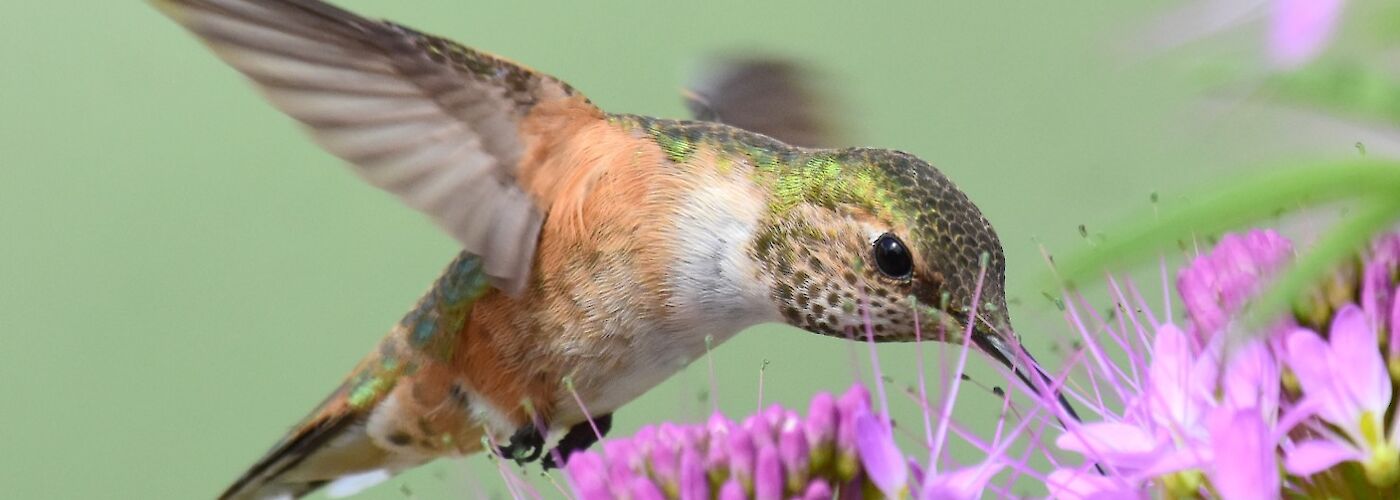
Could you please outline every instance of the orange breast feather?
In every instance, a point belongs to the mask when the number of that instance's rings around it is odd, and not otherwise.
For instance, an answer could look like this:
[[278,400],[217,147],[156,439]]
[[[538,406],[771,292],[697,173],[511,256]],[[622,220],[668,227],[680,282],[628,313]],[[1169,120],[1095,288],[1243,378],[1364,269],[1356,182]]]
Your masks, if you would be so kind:
[[[533,276],[526,293],[517,300],[496,292],[480,299],[462,335],[468,348],[458,350],[458,365],[472,386],[517,425],[529,422],[524,400],[548,421],[558,402],[570,400],[562,380],[570,376],[586,396],[625,360],[633,335],[641,334],[648,319],[660,318],[665,301],[664,275],[671,252],[665,244],[666,222],[680,192],[686,188],[683,175],[650,139],[620,126],[580,98],[540,104],[521,125],[526,148],[520,167],[520,181],[546,214],[532,269]],[[569,425],[575,422],[549,422],[554,425]]]

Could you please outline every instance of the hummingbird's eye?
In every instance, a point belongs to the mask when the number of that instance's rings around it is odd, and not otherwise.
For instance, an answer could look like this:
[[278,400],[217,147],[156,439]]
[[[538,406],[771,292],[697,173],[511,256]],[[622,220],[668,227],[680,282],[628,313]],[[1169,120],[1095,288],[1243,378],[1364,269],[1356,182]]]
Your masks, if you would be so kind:
[[891,233],[884,233],[875,240],[873,252],[876,265],[881,273],[891,278],[903,280],[911,276],[913,269],[913,263],[912,256],[903,242],[897,237]]

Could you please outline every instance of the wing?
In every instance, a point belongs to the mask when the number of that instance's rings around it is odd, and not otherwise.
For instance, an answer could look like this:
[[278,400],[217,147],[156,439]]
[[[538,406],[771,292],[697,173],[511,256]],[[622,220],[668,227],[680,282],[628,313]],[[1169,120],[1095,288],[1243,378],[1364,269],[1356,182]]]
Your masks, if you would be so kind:
[[544,207],[517,183],[516,174],[524,148],[519,126],[537,104],[568,99],[587,102],[564,82],[449,41],[387,22],[370,20],[317,0],[151,0],[161,10],[202,39],[219,57],[251,79],[277,108],[306,125],[319,145],[349,163],[359,175],[430,217],[473,254],[480,256],[493,285],[515,295],[526,285]]
[[793,61],[776,58],[717,59],[706,65],[685,95],[687,105],[696,119],[723,123],[766,135],[792,145],[807,147],[838,147],[839,134],[831,119],[832,101],[812,84],[820,79],[812,71]]

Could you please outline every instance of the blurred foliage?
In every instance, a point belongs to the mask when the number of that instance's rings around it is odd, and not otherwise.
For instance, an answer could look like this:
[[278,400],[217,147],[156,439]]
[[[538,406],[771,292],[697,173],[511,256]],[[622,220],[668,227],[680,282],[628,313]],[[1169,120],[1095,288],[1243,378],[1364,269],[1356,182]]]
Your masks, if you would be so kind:
[[1161,255],[1167,249],[1183,246],[1187,242],[1272,218],[1282,213],[1310,208],[1329,203],[1352,202],[1355,208],[1310,249],[1303,250],[1299,258],[1251,308],[1250,319],[1258,323],[1275,317],[1340,263],[1354,255],[1379,233],[1395,225],[1400,219],[1400,161],[1360,160],[1281,169],[1273,173],[1225,183],[1225,187],[1201,195],[1182,207],[1136,217],[1090,249],[1061,260],[1058,270],[1062,285],[1073,288],[1076,283],[1098,279],[1097,273],[1106,268],[1119,267]]
[[1295,70],[1272,73],[1266,76],[1260,90],[1263,96],[1282,105],[1301,105],[1339,117],[1392,126],[1400,126],[1400,2],[1385,0],[1354,0],[1347,3],[1330,48],[1309,64]]
[[[1263,173],[1220,182],[1216,180],[1188,197],[1190,201],[1183,206],[1138,215],[1123,222],[1099,244],[1060,260],[1057,272],[1060,285],[1071,287],[1104,271],[1158,257],[1185,243],[1289,214],[1341,203],[1348,207],[1344,215],[1309,248],[1300,249],[1300,256],[1248,309],[1248,320],[1256,327],[1303,301],[1319,282],[1362,249],[1380,233],[1393,229],[1400,220],[1400,160],[1369,158],[1255,169]],[[1193,65],[1193,78],[1207,95],[1249,88],[1250,99],[1269,106],[1302,108],[1368,128],[1378,128],[1400,140],[1400,2],[1350,2],[1328,50],[1318,58],[1294,70],[1265,69],[1261,78],[1258,60],[1241,65],[1235,52]],[[1363,157],[1368,156],[1366,145],[1358,140],[1356,150]],[[1264,332],[1262,328],[1244,328],[1242,332]]]
[[1264,92],[1281,104],[1302,105],[1342,117],[1393,126],[1400,126],[1400,74],[1361,59],[1322,60],[1298,71],[1270,76],[1264,85]]

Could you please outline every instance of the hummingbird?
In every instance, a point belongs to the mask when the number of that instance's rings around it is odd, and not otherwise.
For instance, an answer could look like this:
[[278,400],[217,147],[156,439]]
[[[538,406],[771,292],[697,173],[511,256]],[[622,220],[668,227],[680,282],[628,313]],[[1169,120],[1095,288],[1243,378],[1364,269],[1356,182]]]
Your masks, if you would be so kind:
[[907,152],[865,148],[824,148],[800,99],[771,98],[784,84],[783,71],[762,66],[691,95],[698,120],[674,120],[607,112],[565,82],[522,65],[393,22],[370,19],[318,0],[150,0],[251,82],[276,108],[303,124],[315,141],[370,183],[424,214],[461,245],[461,251],[406,315],[330,395],[232,484],[219,498],[296,498],[326,486],[331,494],[349,494],[436,458],[486,452],[552,467],[594,444],[610,428],[613,412],[706,354],[707,350],[755,324],[784,323],[822,335],[893,343],[926,340],[970,342],[1031,385],[1030,372],[1046,377],[1022,351],[1005,304],[1005,258],[997,234],[975,204],[937,168]]

